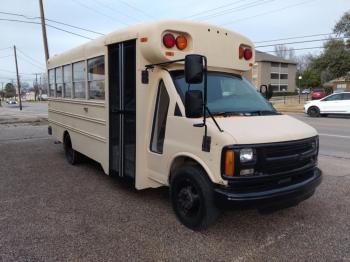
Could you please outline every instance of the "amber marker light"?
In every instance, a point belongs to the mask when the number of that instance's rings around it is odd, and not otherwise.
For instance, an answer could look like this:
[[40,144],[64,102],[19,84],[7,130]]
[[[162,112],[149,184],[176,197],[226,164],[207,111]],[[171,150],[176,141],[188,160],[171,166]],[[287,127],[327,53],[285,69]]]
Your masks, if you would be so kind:
[[185,36],[181,35],[179,36],[177,36],[176,41],[176,45],[179,50],[182,50],[186,48],[187,46],[187,40]]
[[233,176],[234,174],[234,152],[231,150],[227,150],[225,153],[225,175],[228,176]]

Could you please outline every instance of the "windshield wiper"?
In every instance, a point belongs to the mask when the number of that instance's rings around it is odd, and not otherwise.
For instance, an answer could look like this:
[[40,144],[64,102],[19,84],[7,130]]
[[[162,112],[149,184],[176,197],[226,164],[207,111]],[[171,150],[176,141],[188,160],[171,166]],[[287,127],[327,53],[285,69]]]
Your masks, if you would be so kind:
[[261,116],[266,115],[276,115],[280,114],[275,111],[267,110],[256,110],[258,111],[253,111],[245,112],[245,114],[257,115]]
[[234,116],[240,116],[244,114],[240,112],[216,112],[212,114],[215,116],[221,116],[225,117]]

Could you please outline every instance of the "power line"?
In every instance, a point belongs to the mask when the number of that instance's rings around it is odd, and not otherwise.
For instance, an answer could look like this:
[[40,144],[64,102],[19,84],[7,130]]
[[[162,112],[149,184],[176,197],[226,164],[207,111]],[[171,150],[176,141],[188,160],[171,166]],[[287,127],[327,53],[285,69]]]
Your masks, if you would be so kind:
[[12,49],[12,47],[8,47],[4,48],[1,48],[0,51],[10,49]]
[[272,2],[276,0],[265,0],[267,1],[262,0],[258,0],[247,4],[243,4],[243,5],[225,10],[209,15],[197,18],[195,19],[204,20],[208,20],[213,18],[231,13],[240,11],[257,6],[263,5]]
[[[296,51],[301,50],[316,49],[323,49],[326,47],[322,47],[318,46],[319,47],[314,47],[298,48],[294,49],[294,48],[292,49]],[[256,51],[259,52],[271,53],[275,53],[278,51],[274,50],[270,50],[272,51]],[[288,50],[286,49],[282,50],[285,51],[289,51],[289,48]]]
[[[302,43],[317,42],[331,40],[329,39],[315,39],[311,40],[307,40],[301,41],[290,42],[280,43],[265,45],[260,46],[256,46],[256,48],[267,47],[269,47],[279,45],[280,45],[297,44]],[[340,40],[342,39],[343,40],[348,38],[346,37],[339,37],[335,38],[330,38],[333,40]]]
[[45,70],[43,66],[39,66],[39,65],[32,62],[27,58],[23,56],[22,55],[21,53],[21,59],[26,62],[42,70]]
[[243,2],[240,0],[239,1],[235,1],[235,2],[219,6],[219,7],[214,8],[205,10],[194,14],[183,18],[186,19],[192,18],[199,15],[212,12],[213,11],[217,10],[230,6],[234,5],[238,3],[239,3]]
[[108,9],[114,11],[112,12],[116,12],[123,16],[127,18],[130,18],[134,20],[135,21],[141,21],[133,16],[130,16],[130,14],[127,15],[122,12],[119,10],[107,4],[105,4],[105,3],[98,0],[95,0],[94,2]]
[[[7,72],[7,73],[16,74],[16,72],[7,70],[8,69],[0,69],[0,71]],[[18,75],[31,75],[32,77],[33,73],[21,73]]]
[[111,16],[108,15],[93,8],[92,8],[89,6],[85,4],[78,0],[73,0],[73,2],[91,11],[100,15],[108,18],[112,20],[127,26],[129,25],[127,24],[126,23],[115,19],[115,17]]
[[291,4],[293,5],[286,6],[282,8],[275,9],[267,12],[262,13],[252,16],[250,16],[239,19],[229,22],[221,24],[219,25],[223,26],[235,23],[236,22],[245,20],[255,18],[261,16],[267,15],[268,14],[277,12],[291,8],[305,4],[309,3],[310,2],[317,1],[315,0],[308,0],[295,4]]
[[28,55],[18,48],[17,47],[17,51],[18,51],[23,55],[26,57],[39,65],[43,66],[44,64],[41,62],[35,59]]
[[8,56],[4,56],[0,57],[0,59],[10,57],[14,56],[12,55],[6,55]]
[[[92,38],[76,33],[75,33],[71,31],[60,28],[52,25],[46,24],[47,27],[53,28],[57,30],[61,31],[77,36],[81,37],[86,39],[93,40]],[[41,25],[41,23],[39,22],[26,21],[14,19],[8,19],[0,18],[0,21],[18,22],[21,23],[34,24]]]
[[125,1],[121,0],[118,0],[122,3],[132,9],[139,12],[140,13],[141,13],[149,18],[154,19],[155,19],[155,17],[150,15],[142,10],[136,7]]
[[[47,21],[55,23],[66,26],[77,29],[92,33],[101,35],[105,35],[104,34],[93,30],[80,27],[66,23],[61,22],[56,20],[50,19],[44,19]],[[40,17],[33,17],[22,14],[16,13],[4,12],[0,11],[0,14],[10,15],[14,16],[21,17],[32,20],[40,19]]]
[[256,43],[260,43],[271,42],[287,40],[294,39],[306,38],[310,37],[321,36],[329,36],[335,34],[333,33],[324,33],[320,34],[308,35],[292,37],[284,38],[270,40],[258,41],[253,42]]

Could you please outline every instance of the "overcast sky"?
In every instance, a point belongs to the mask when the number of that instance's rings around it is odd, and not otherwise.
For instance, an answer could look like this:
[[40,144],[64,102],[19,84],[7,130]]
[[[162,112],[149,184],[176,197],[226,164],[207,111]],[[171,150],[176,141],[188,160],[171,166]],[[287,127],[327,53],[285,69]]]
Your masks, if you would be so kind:
[[[179,0],[173,1],[155,0],[151,1],[131,0],[44,0],[44,5],[46,18],[55,20],[102,33],[107,33],[132,24],[161,19],[190,19],[220,25],[241,33],[247,36],[255,42],[283,38],[317,34],[330,33],[335,23],[346,10],[350,10],[350,0],[231,0]],[[0,82],[5,82],[14,77],[15,68],[12,49],[3,49],[14,45],[18,47],[19,70],[24,80],[29,81],[34,78],[33,73],[44,71],[44,55],[40,25],[2,21],[1,19],[14,19],[36,22],[40,20],[13,16],[0,13]],[[48,28],[48,34],[50,55],[54,55],[90,40],[60,31],[53,28]],[[32,17],[39,16],[38,0],[1,0],[0,12],[5,12],[21,14]],[[98,37],[99,35],[48,22],[52,25],[92,38]],[[296,48],[315,47],[322,46],[322,41],[287,45]],[[286,40],[279,42],[292,42],[304,40],[322,39],[326,36],[316,36],[311,38]],[[317,53],[323,49],[312,49],[296,51],[297,56],[306,52]],[[262,47],[261,51],[272,51],[274,47]]]

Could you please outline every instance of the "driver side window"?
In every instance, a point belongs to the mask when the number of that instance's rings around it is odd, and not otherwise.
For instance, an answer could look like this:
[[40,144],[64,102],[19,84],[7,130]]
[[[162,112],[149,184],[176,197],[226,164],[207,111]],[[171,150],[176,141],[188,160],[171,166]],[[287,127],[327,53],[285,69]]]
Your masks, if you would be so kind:
[[342,94],[335,94],[331,96],[330,96],[323,100],[324,101],[337,101],[342,100]]

